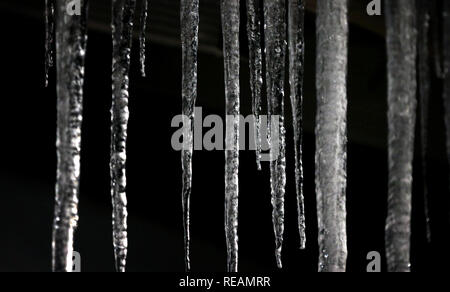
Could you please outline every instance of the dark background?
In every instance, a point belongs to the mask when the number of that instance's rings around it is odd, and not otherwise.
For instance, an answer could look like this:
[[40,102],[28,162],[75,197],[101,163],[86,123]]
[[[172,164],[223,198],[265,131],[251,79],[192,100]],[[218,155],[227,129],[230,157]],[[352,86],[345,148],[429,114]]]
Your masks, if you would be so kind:
[[[44,89],[44,1],[26,0],[0,0],[1,111],[0,118],[0,271],[51,271],[51,245],[56,157],[55,151],[56,115],[55,75],[52,70],[49,87]],[[134,43],[131,82],[128,158],[129,244],[128,271],[183,271],[183,235],[181,209],[181,176],[180,153],[172,150],[170,140],[175,129],[170,127],[171,119],[181,112],[181,53],[179,43],[179,1],[155,0],[150,3],[149,25],[148,78],[139,76],[137,42]],[[386,101],[386,59],[384,39],[383,16],[365,16],[366,1],[351,0],[348,90],[348,251],[348,271],[365,272],[367,263],[366,256],[369,251],[384,253],[384,225],[387,198]],[[111,229],[111,203],[109,187],[109,157],[111,86],[111,69],[110,0],[91,1],[85,90],[79,225],[75,240],[75,250],[82,254],[82,271],[114,271]],[[428,179],[432,234],[431,244],[426,243],[424,221],[421,167],[418,152],[415,159],[411,258],[413,271],[448,270],[449,215],[448,169],[445,156],[445,139],[440,81],[434,80],[431,104],[428,167]],[[298,241],[292,143],[292,129],[288,128],[288,177],[286,197],[286,227],[283,253],[284,271],[316,271],[318,256],[314,184],[315,58],[315,26],[314,1],[309,1],[306,20],[305,141],[304,150],[307,233],[307,250],[298,250]],[[194,157],[194,177],[192,200],[192,269],[200,272],[223,271],[227,268],[223,220],[224,206],[224,152],[196,151]],[[257,172],[253,152],[241,151],[240,173],[239,240],[240,272],[276,271],[272,225],[268,165],[264,163],[262,172]],[[203,115],[224,113],[223,62],[221,55],[220,19],[218,1],[200,0],[201,7],[198,106],[203,106]],[[243,115],[251,114],[245,23],[245,13],[242,9],[242,28],[241,99]],[[286,95],[286,116],[290,117],[290,101]]]

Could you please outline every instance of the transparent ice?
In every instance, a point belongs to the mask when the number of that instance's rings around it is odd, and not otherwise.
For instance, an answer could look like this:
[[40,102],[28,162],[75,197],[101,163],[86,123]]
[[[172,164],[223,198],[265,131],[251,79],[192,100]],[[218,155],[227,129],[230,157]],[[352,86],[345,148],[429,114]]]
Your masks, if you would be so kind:
[[[284,230],[285,208],[286,164],[286,158],[285,153],[286,149],[285,136],[284,107],[284,94],[286,46],[287,45],[286,38],[287,34],[286,25],[286,15],[285,0],[274,0],[272,1],[264,1],[265,32],[266,68],[266,77],[269,121],[274,116],[279,116],[279,139],[275,141],[271,141],[271,148],[274,148],[273,143],[279,143],[279,149],[277,157],[273,157],[275,151],[271,151],[271,160],[270,164],[271,174],[271,192],[273,211],[272,216],[275,239],[275,255],[278,268],[282,268],[282,263],[281,254],[283,242]],[[269,137],[271,131],[269,129]]]
[[388,192],[388,213],[386,221],[386,254],[388,270],[392,272],[410,272],[410,251],[411,217],[412,167],[414,148],[414,136],[416,113],[416,58],[417,54],[416,49],[417,45],[416,12],[415,2],[408,0],[386,1],[387,54],[388,58],[388,155],[389,169]]
[[54,272],[72,272],[74,233],[78,222],[78,211],[80,168],[81,134],[83,103],[83,92],[87,35],[86,25],[88,0],[81,1],[82,13],[80,17],[66,17],[66,0],[57,0],[55,8],[56,12],[56,53],[57,81],[57,139],[56,143],[57,153],[57,169],[55,209],[53,228],[52,253],[52,267]]
[[238,178],[239,162],[239,125],[240,103],[240,90],[239,77],[240,61],[239,40],[240,18],[240,0],[221,0],[221,13],[223,37],[223,45],[225,76],[226,122],[226,127],[227,131],[226,135],[225,166],[225,227],[227,251],[227,268],[228,272],[237,272],[238,268],[238,216],[239,182]]
[[289,53],[289,71],[290,93],[293,118],[295,157],[295,172],[297,200],[298,218],[298,225],[300,241],[300,249],[305,249],[306,245],[304,196],[303,191],[303,182],[304,178],[303,173],[302,151],[303,135],[303,87],[304,65],[304,54],[305,50],[304,35],[304,13],[305,5],[304,0],[288,0],[288,31]]
[[443,95],[445,116],[446,134],[447,132],[446,142],[448,162],[450,166],[450,54],[449,50],[450,46],[450,5],[449,1],[443,1],[443,38],[442,36],[443,44],[443,48],[445,48],[442,53],[443,57]]
[[54,55],[55,39],[54,41],[55,35],[55,0],[45,0],[45,7],[46,5],[45,14],[45,31],[46,35],[45,44],[45,85],[47,88],[48,84],[49,72],[50,68],[54,66]]
[[255,134],[256,156],[257,168],[261,171],[261,153],[262,149],[261,130],[261,122],[260,118],[261,108],[261,98],[263,82],[263,57],[261,45],[261,26],[260,13],[261,9],[259,0],[247,0],[247,29],[249,48],[250,83],[252,94],[252,109],[255,120]]
[[116,271],[121,272],[125,272],[128,248],[127,223],[127,218],[128,214],[127,209],[126,182],[126,161],[127,157],[126,153],[127,133],[129,114],[128,104],[129,92],[129,81],[130,57],[132,40],[133,24],[136,2],[135,0],[112,0],[112,27],[113,49],[112,72],[112,95],[111,118],[111,154],[110,163],[111,189],[113,212],[112,220],[113,230],[113,241],[116,264]]
[[345,272],[347,256],[346,209],[346,193],[347,175],[346,171],[347,149],[347,88],[346,84],[347,72],[348,35],[347,0],[317,0],[317,7],[316,34],[317,42],[316,71],[317,103],[316,132],[316,188],[319,241],[319,272]]
[[140,19],[139,38],[140,48],[139,55],[140,53],[140,65],[141,75],[146,78],[146,42],[147,28],[147,24],[149,0],[142,0],[141,12]]
[[428,35],[430,30],[430,0],[418,0],[418,39],[420,40],[418,43],[418,79],[419,97],[420,119],[419,121],[420,125],[421,160],[422,177],[423,183],[424,213],[426,222],[426,235],[429,243],[431,240],[430,218],[429,214],[428,201],[427,172],[428,128],[428,115],[430,92],[430,60]]
[[181,155],[183,175],[182,176],[182,198],[183,218],[184,234],[185,256],[185,268],[187,272],[191,269],[190,260],[190,200],[192,185],[192,167],[193,145],[193,135],[194,115],[195,104],[197,97],[197,66],[198,44],[199,18],[199,0],[181,0],[181,30],[182,53],[182,112],[185,117],[189,119],[188,123],[192,126],[186,133],[184,140],[187,144],[187,148],[182,150]]

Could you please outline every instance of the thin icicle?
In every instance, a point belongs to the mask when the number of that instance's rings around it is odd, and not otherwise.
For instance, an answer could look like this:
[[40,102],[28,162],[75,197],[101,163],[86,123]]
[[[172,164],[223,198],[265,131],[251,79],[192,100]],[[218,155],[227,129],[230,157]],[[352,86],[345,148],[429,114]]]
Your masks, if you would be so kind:
[[347,0],[317,0],[317,62],[316,66],[317,106],[316,137],[316,188],[320,254],[319,259],[319,272],[345,272],[346,268],[347,252],[346,218],[346,196],[347,124],[346,120],[347,112],[347,95],[346,90],[348,38]]
[[199,0],[181,0],[181,23],[182,59],[182,108],[183,116],[189,119],[191,127],[187,133],[187,137],[183,138],[188,143],[187,148],[182,150],[181,155],[183,173],[182,184],[182,193],[183,221],[184,231],[185,257],[185,270],[190,272],[190,200],[192,184],[192,167],[193,145],[193,136],[194,114],[195,103],[197,96],[197,66],[198,44],[199,18]]
[[129,91],[129,79],[130,57],[132,39],[133,23],[136,1],[134,0],[113,0],[112,5],[112,24],[113,46],[112,77],[112,96],[111,119],[111,158],[110,162],[111,190],[113,210],[113,240],[116,264],[116,270],[119,272],[124,272],[126,267],[127,251],[128,246],[127,229],[127,214],[126,181],[126,151],[127,131],[129,115],[128,105]]
[[443,51],[443,95],[445,115],[445,122],[447,131],[446,142],[448,162],[450,166],[450,53],[449,48],[450,50],[450,1],[444,1],[443,14],[443,48],[445,48]]
[[426,223],[426,236],[429,243],[431,240],[431,236],[430,221],[428,203],[427,171],[427,159],[428,137],[428,115],[430,91],[430,58],[428,46],[429,46],[428,38],[430,25],[430,0],[419,0],[418,5],[419,8],[418,13],[418,68],[420,119],[421,149],[422,172],[424,204],[424,211]]
[[416,9],[414,1],[406,0],[386,1],[387,54],[388,58],[388,139],[389,173],[388,198],[388,214],[386,222],[386,255],[389,272],[410,272],[410,249],[411,215],[412,167],[414,144],[414,136],[416,112],[416,47],[417,43],[416,22]]
[[304,0],[288,0],[288,29],[289,51],[289,69],[290,91],[291,101],[293,116],[294,141],[295,153],[295,170],[298,216],[298,226],[300,238],[300,249],[305,249],[306,245],[304,196],[303,191],[303,171],[302,154],[303,132],[303,119],[302,115],[303,107],[303,85],[304,63],[304,52],[305,48],[304,39],[304,13],[305,5]]
[[56,40],[57,90],[57,170],[56,193],[52,248],[52,266],[54,272],[72,272],[72,263],[74,234],[78,221],[78,204],[80,169],[81,133],[84,72],[87,37],[86,24],[88,0],[82,1],[82,13],[80,17],[66,17],[66,10],[67,1],[57,0],[55,8],[57,10]]
[[443,62],[443,50],[441,34],[441,29],[442,25],[441,21],[442,19],[439,14],[438,0],[429,0],[430,10],[431,8],[431,13],[434,17],[431,18],[432,32],[432,38],[434,66],[436,76],[439,78],[443,78],[443,70],[442,66]]
[[54,41],[55,35],[55,0],[45,0],[45,7],[46,5],[45,14],[45,24],[46,28],[45,30],[46,34],[45,45],[45,87],[49,86],[48,85],[49,73],[50,68],[54,66],[54,49],[55,45]]
[[255,131],[256,161],[258,170],[261,170],[261,153],[262,149],[261,130],[260,131],[261,123],[260,117],[261,107],[261,98],[263,82],[262,69],[263,68],[262,61],[263,58],[261,46],[260,7],[259,0],[247,0],[247,28],[249,47],[250,82],[252,94],[252,108],[255,119]]
[[[274,142],[279,144],[277,157],[274,157],[275,153],[271,150],[271,190],[273,210],[272,214],[275,239],[275,255],[278,268],[282,268],[281,252],[282,248],[284,231],[285,197],[286,174],[285,139],[284,112],[284,91],[285,69],[286,47],[285,0],[274,0],[270,1],[264,1],[265,33],[266,65],[267,92],[269,120],[272,121],[272,117],[279,117],[279,136],[277,140],[271,137],[271,148],[274,149]],[[273,132],[270,129],[269,133]]]
[[239,35],[240,21],[239,0],[221,0],[221,11],[223,38],[223,44],[225,75],[226,118],[226,139],[225,162],[225,227],[227,250],[227,268],[228,272],[237,272],[238,268],[238,202],[239,192],[238,181],[239,159],[239,131],[240,97],[239,72],[240,66]]
[[148,8],[148,4],[149,0],[142,0],[142,3],[140,19],[139,37],[140,47],[140,68],[142,77],[146,77],[146,64],[145,66],[146,58],[146,42],[147,26]]

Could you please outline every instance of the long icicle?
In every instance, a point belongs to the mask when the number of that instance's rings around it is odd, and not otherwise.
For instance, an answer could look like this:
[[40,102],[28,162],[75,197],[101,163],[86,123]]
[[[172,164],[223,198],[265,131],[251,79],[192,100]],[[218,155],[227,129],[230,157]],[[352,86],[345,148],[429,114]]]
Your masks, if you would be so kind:
[[240,63],[239,39],[240,17],[240,9],[239,0],[221,0],[221,12],[223,36],[223,44],[225,75],[226,118],[226,139],[225,162],[225,227],[227,250],[227,268],[228,272],[237,272],[238,268],[238,204],[239,192],[238,181],[239,159],[239,131],[240,97],[239,73]]
[[424,209],[427,241],[431,242],[431,235],[430,220],[428,202],[427,171],[427,159],[428,137],[428,115],[430,91],[430,65],[429,44],[430,16],[430,0],[419,0],[418,3],[418,45],[418,77],[420,117],[421,153],[422,169],[423,191]]
[[[275,239],[275,255],[278,268],[282,268],[282,264],[281,253],[282,249],[284,232],[285,198],[286,172],[284,111],[284,91],[285,69],[286,47],[285,0],[264,0],[265,31],[266,65],[267,92],[269,119],[271,122],[273,118],[279,118],[279,124],[278,139],[275,139],[271,128],[269,132],[271,137],[271,160],[270,164],[271,172],[271,191],[273,210],[272,215]],[[277,157],[273,150],[277,148],[278,150]],[[279,147],[275,147],[274,143],[277,143]]]
[[298,217],[298,225],[300,240],[300,249],[305,249],[306,245],[304,196],[303,191],[303,164],[302,160],[303,126],[303,87],[304,65],[304,53],[305,49],[304,38],[304,13],[305,5],[304,0],[288,0],[288,30],[289,52],[289,69],[290,91],[291,102],[293,117],[294,140],[295,154],[295,171]]
[[347,112],[347,95],[346,90],[348,39],[347,0],[317,0],[317,53],[316,66],[317,106],[316,137],[316,187],[319,241],[319,272],[345,272],[346,268],[347,252],[346,218],[346,194],[347,124],[346,120]]
[[140,52],[140,68],[142,77],[146,77],[146,43],[147,27],[148,9],[149,3],[148,5],[149,0],[142,0],[141,13],[140,18],[139,37],[140,49],[139,54]]
[[190,271],[191,267],[190,260],[190,200],[192,184],[192,167],[193,145],[193,135],[194,115],[195,103],[197,96],[197,66],[198,44],[199,18],[199,0],[181,0],[181,20],[182,60],[182,110],[183,116],[187,118],[190,126],[185,141],[188,143],[187,148],[182,150],[181,155],[183,174],[182,179],[182,198],[183,218],[184,234],[185,256],[185,267],[186,271]]
[[128,246],[127,227],[127,214],[126,181],[126,151],[127,131],[129,115],[128,105],[129,91],[129,78],[130,58],[132,39],[133,23],[136,1],[134,0],[113,0],[112,5],[112,24],[113,46],[112,77],[112,96],[111,119],[111,157],[110,162],[111,190],[113,210],[112,222],[113,228],[113,241],[116,265],[117,272],[125,272]]
[[257,169],[261,171],[261,154],[262,148],[261,129],[261,122],[260,118],[261,108],[261,98],[263,82],[262,70],[263,68],[262,60],[263,58],[261,46],[261,35],[260,4],[259,0],[247,0],[246,4],[247,6],[247,29],[249,48],[250,86],[251,84],[252,98],[252,109],[255,120],[254,130],[254,134],[256,150],[256,157]]
[[450,164],[450,54],[449,50],[450,46],[450,5],[449,1],[444,1],[443,12],[443,48],[445,48],[442,53],[443,57],[443,95],[445,115],[446,135],[446,141],[447,155],[449,166]]
[[50,68],[54,66],[54,52],[55,42],[54,44],[55,36],[55,0],[45,0],[45,7],[46,5],[45,14],[45,24],[46,28],[45,30],[46,34],[45,45],[45,87],[49,86],[48,85],[49,73]]
[[388,213],[386,221],[386,254],[389,272],[410,272],[410,250],[411,216],[412,168],[416,111],[416,41],[416,12],[415,1],[406,0],[386,1],[387,54],[388,59],[388,140],[389,174],[388,197]]
[[56,39],[57,91],[57,173],[55,209],[53,228],[52,255],[52,267],[54,272],[72,272],[72,264],[74,234],[78,221],[78,204],[80,169],[81,133],[84,72],[87,37],[86,25],[88,0],[81,1],[81,17],[67,17],[66,12],[67,0],[57,0],[55,8],[57,11]]

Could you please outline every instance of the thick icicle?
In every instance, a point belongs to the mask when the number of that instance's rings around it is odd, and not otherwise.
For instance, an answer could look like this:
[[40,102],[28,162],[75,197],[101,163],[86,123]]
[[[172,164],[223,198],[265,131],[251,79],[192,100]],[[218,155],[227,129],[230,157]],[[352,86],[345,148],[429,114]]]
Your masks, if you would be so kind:
[[140,47],[140,65],[141,75],[146,78],[146,64],[145,66],[146,58],[146,38],[147,28],[148,6],[148,1],[150,0],[142,0],[142,3],[140,19],[139,37]]
[[261,153],[262,149],[261,130],[260,131],[261,123],[260,117],[261,107],[261,98],[263,82],[262,70],[263,66],[262,61],[263,56],[261,46],[260,7],[259,0],[247,0],[247,28],[249,47],[250,82],[252,94],[252,108],[255,119],[255,131],[256,161],[258,170],[261,170]]
[[182,149],[181,156],[183,173],[182,182],[182,200],[185,250],[185,267],[186,271],[190,271],[190,199],[192,184],[192,167],[193,145],[193,136],[194,114],[195,103],[197,96],[197,66],[198,44],[199,18],[199,0],[181,0],[181,20],[182,60],[182,110],[183,114],[189,121],[191,127],[187,133],[188,137],[183,137],[188,144],[186,149]]
[[111,190],[113,210],[113,240],[116,264],[116,270],[119,272],[124,272],[126,267],[127,249],[128,245],[127,230],[127,214],[126,181],[126,147],[129,112],[128,108],[130,55],[132,40],[133,23],[136,1],[134,0],[113,0],[112,5],[112,24],[113,46],[112,77],[112,96],[111,119],[111,158],[110,162]]
[[225,227],[227,250],[227,268],[228,272],[237,272],[238,268],[238,202],[239,192],[238,181],[239,159],[239,126],[240,104],[240,95],[239,72],[240,66],[239,35],[240,21],[239,0],[221,0],[221,8],[223,39],[223,44],[225,75],[226,117],[226,139],[225,162]]
[[[273,210],[273,223],[275,239],[275,255],[278,268],[282,268],[281,252],[282,248],[284,231],[285,195],[286,176],[285,137],[284,114],[284,91],[285,69],[286,47],[285,0],[272,0],[264,2],[265,32],[266,66],[267,93],[269,120],[272,121],[272,117],[279,117],[279,134],[277,140],[273,135],[271,138],[271,190]],[[274,143],[278,143],[278,153],[274,153]],[[272,135],[272,129],[268,132]]]
[[449,52],[450,46],[450,1],[444,1],[443,14],[443,48],[445,48],[443,51],[443,95],[445,115],[445,121],[447,132],[446,130],[447,135],[446,140],[448,162],[450,166],[450,50]]
[[55,8],[57,11],[56,39],[57,91],[57,170],[56,193],[52,248],[53,272],[72,272],[73,242],[78,220],[78,203],[80,167],[82,109],[85,59],[87,39],[86,22],[88,1],[82,1],[82,14],[78,17],[67,17],[66,12],[67,1],[57,0]]
[[316,137],[316,187],[319,241],[319,272],[342,272],[346,271],[347,249],[346,222],[346,186],[347,132],[346,128],[347,104],[346,82],[347,70],[348,36],[347,0],[317,0],[317,62],[316,66],[317,106]]
[[45,0],[45,7],[46,5],[45,14],[45,24],[46,28],[45,30],[46,34],[45,47],[45,85],[47,88],[48,84],[49,72],[50,68],[54,65],[54,49],[55,43],[54,44],[55,33],[55,0]]
[[289,52],[289,69],[290,93],[293,117],[294,140],[295,154],[295,170],[298,216],[298,226],[300,238],[300,248],[305,250],[306,244],[304,198],[303,189],[303,178],[302,149],[303,116],[302,118],[303,104],[303,85],[304,63],[304,13],[305,5],[304,0],[288,0],[288,30]]
[[386,1],[387,54],[388,58],[388,150],[389,161],[388,210],[385,239],[388,270],[392,272],[405,272],[410,271],[410,247],[411,213],[412,171],[412,166],[414,142],[414,135],[416,112],[416,41],[416,12],[415,1],[406,0]]
[[418,77],[420,116],[421,151],[423,188],[424,204],[424,211],[426,223],[426,236],[429,243],[431,239],[430,221],[428,203],[427,171],[427,159],[428,137],[428,115],[430,91],[430,57],[428,48],[429,44],[428,39],[430,24],[430,0],[419,0],[418,3],[418,39]]

